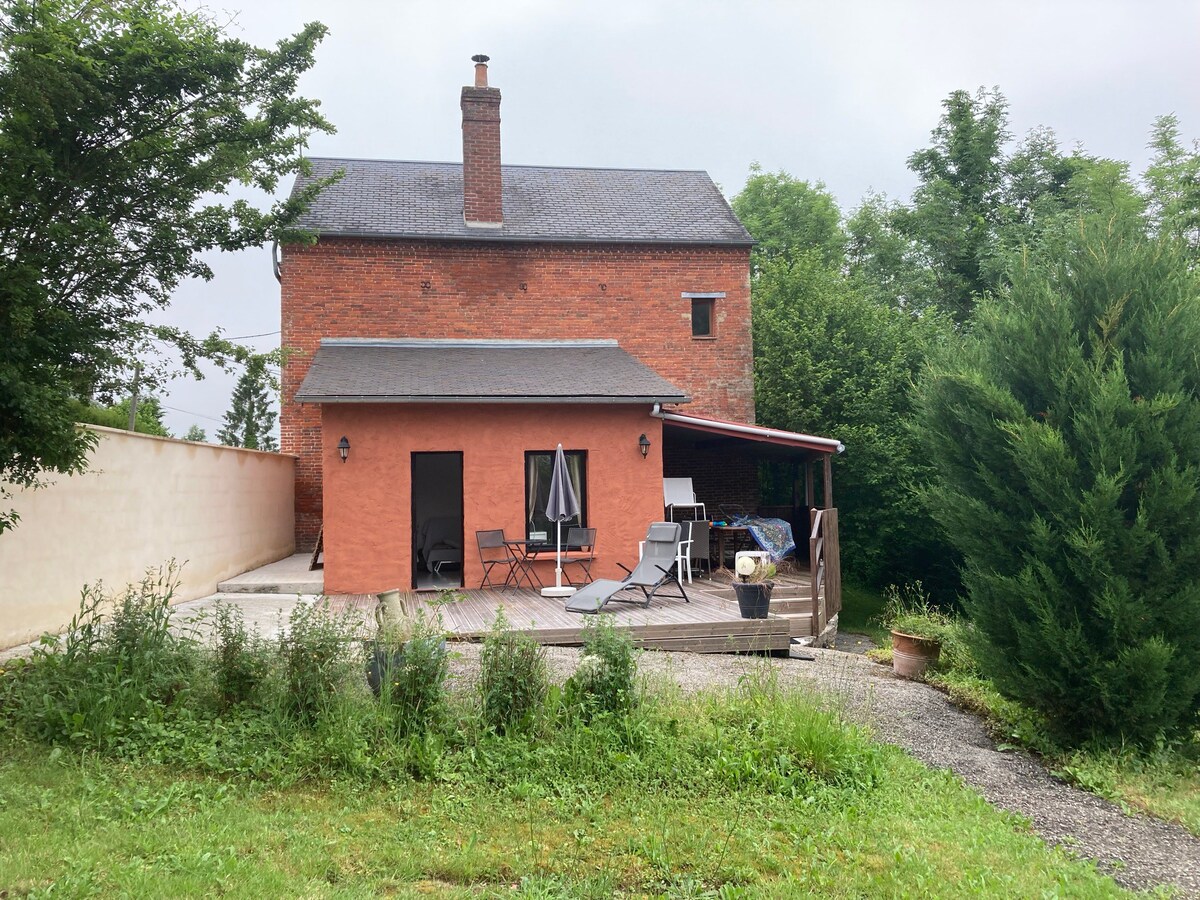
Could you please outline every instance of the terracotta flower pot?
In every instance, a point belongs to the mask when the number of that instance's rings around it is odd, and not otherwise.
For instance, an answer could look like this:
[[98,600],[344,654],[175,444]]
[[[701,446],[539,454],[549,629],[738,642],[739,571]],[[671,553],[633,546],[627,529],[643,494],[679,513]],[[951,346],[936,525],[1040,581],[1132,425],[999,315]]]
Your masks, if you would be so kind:
[[937,639],[920,637],[893,630],[891,631],[893,668],[896,674],[902,677],[914,679],[921,678],[932,663],[936,662],[940,654],[940,643]]
[[733,585],[738,601],[741,618],[768,618],[770,600],[773,588],[773,582],[761,582],[753,583],[735,582]]

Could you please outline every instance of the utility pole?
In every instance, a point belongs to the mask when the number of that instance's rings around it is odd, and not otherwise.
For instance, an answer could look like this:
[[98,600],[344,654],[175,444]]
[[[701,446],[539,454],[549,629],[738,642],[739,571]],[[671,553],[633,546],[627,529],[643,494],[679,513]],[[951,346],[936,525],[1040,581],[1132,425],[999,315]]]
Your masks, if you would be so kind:
[[139,362],[135,367],[134,375],[131,387],[131,393],[129,413],[128,428],[129,431],[135,431],[139,384],[142,367]]

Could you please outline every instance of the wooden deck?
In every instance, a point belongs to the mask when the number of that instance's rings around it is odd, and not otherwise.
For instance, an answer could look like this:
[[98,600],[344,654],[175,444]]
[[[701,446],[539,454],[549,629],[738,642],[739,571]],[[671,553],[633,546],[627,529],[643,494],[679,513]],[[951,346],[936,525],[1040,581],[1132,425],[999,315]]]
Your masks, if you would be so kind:
[[[778,578],[770,616],[765,619],[742,619],[731,588],[720,580],[698,579],[686,587],[690,603],[677,596],[656,597],[649,608],[633,603],[611,601],[602,611],[613,616],[617,626],[629,630],[637,647],[695,652],[787,651],[792,637],[811,634],[811,590],[806,573]],[[408,595],[411,600],[441,614],[443,622],[452,639],[475,641],[483,639],[501,607],[513,629],[532,635],[540,644],[572,646],[582,644],[582,631],[590,616],[567,612],[561,599],[545,598],[533,590],[524,588],[503,590],[459,589],[460,599],[441,603],[433,602],[437,595],[426,593]]]

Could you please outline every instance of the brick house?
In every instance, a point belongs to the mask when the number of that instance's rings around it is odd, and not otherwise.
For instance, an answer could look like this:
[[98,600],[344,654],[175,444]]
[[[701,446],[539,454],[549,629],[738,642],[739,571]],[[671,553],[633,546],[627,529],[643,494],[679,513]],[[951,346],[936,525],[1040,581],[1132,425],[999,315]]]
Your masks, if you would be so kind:
[[[463,160],[462,164],[318,158],[296,184],[341,171],[344,177],[321,193],[300,224],[318,235],[314,245],[285,245],[281,254],[282,345],[290,351],[283,371],[282,450],[298,455],[296,494],[297,545],[310,547],[324,528],[326,591],[361,592],[428,584],[426,542],[447,537],[464,550],[453,580],[474,586],[482,576],[473,532],[496,527],[521,538],[543,529],[537,497],[553,447],[563,444],[576,476],[585,524],[598,529],[598,561],[592,574],[620,575],[616,561],[629,562],[649,522],[663,517],[662,476],[691,475],[703,501],[752,508],[758,504],[758,462],[763,450],[826,462],[837,442],[737,424],[754,422],[749,274],[750,236],[705,172],[596,169],[501,165],[499,91],[487,84],[486,57],[476,58],[475,85],[462,88]],[[806,505],[813,503],[811,465]]]

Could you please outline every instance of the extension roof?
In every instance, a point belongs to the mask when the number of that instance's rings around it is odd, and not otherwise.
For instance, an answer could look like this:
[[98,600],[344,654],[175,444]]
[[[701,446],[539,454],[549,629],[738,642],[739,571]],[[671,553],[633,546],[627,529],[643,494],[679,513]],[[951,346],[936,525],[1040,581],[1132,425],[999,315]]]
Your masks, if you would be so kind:
[[680,433],[702,434],[719,438],[732,442],[752,442],[759,445],[827,454],[839,454],[845,451],[845,445],[836,439],[778,429],[754,424],[733,422],[695,414],[661,411],[653,414],[664,421],[664,434],[669,436]]
[[342,338],[324,339],[295,398],[301,403],[398,403],[407,402],[520,403],[688,403],[686,394],[620,348],[615,340],[541,341]]
[[706,171],[571,168],[502,165],[504,223],[499,227],[468,227],[464,220],[462,164],[449,163],[325,158],[312,158],[310,174],[297,176],[293,193],[316,179],[344,171],[344,178],[322,191],[297,225],[323,236],[489,241],[700,244],[749,246],[754,242]]

